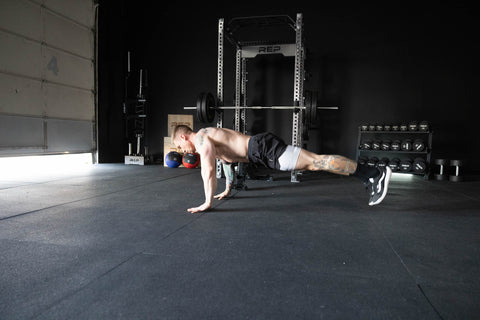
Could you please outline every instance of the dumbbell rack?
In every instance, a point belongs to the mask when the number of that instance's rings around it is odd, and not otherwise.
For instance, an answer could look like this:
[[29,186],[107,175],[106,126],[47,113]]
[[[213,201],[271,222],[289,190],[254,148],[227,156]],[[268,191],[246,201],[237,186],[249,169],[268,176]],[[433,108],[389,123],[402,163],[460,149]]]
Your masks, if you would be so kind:
[[[429,179],[431,175],[431,162],[432,144],[433,132],[431,128],[427,131],[413,131],[407,130],[403,131],[367,130],[363,130],[360,126],[358,129],[358,135],[356,159],[358,161],[361,156],[372,157],[377,157],[378,159],[387,158],[390,160],[396,158],[401,159],[399,160],[422,158],[425,162],[426,168],[423,172],[418,173],[413,170],[409,171],[398,170],[393,172],[408,174],[423,175],[425,180]],[[421,139],[425,142],[425,149],[422,151],[418,151],[390,150],[386,151],[381,149],[377,150],[369,149],[367,150],[362,148],[362,142],[368,140],[373,141],[377,140],[382,141],[388,140],[392,141],[397,140],[404,141],[409,138],[410,140]]]

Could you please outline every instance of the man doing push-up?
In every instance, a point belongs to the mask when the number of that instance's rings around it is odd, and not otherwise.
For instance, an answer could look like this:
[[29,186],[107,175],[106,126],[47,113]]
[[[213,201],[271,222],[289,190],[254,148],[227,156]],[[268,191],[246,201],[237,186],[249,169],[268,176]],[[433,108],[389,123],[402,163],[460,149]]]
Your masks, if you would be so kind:
[[[339,155],[319,155],[299,147],[288,145],[280,138],[270,133],[263,133],[251,136],[232,130],[224,128],[204,128],[196,132],[184,125],[179,125],[174,128],[172,135],[172,142],[184,152],[199,153],[201,160],[201,175],[204,183],[205,201],[202,205],[187,210],[192,213],[204,211],[212,207],[213,198],[221,199],[229,195],[232,187],[234,174],[233,172],[232,163],[242,162],[265,166],[269,168],[284,171],[300,170],[321,171],[327,171],[335,174],[356,176],[366,185],[370,194],[369,205],[379,204],[386,197],[389,182],[392,171],[389,167],[381,168],[370,167],[360,164],[355,161]],[[216,169],[216,159],[221,159],[226,178],[226,188],[224,192],[214,195],[217,186]]]

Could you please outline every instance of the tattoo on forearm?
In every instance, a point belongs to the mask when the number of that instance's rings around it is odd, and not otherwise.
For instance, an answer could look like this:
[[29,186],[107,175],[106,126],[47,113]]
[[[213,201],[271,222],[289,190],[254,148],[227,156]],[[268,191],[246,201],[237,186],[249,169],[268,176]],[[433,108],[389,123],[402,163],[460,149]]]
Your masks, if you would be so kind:
[[349,159],[342,156],[336,155],[327,155],[329,156],[324,156],[319,160],[313,160],[313,164],[316,169],[321,170],[328,171],[341,174],[350,174],[354,173],[355,167],[353,161]]

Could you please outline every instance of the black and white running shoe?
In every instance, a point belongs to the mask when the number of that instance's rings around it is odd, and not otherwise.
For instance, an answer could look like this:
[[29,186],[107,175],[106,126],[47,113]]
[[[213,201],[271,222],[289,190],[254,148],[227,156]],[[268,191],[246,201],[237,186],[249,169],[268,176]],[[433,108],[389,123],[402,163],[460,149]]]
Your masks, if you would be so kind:
[[370,194],[370,198],[369,203],[370,206],[376,205],[382,202],[386,195],[388,190],[388,186],[392,172],[391,167],[387,166],[383,168],[378,168],[381,174],[374,178],[370,178],[367,185],[367,189]]

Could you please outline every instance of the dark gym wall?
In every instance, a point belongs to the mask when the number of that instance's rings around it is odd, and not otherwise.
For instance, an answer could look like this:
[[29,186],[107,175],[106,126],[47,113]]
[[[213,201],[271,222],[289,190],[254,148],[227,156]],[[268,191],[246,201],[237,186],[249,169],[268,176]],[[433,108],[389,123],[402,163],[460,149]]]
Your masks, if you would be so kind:
[[[100,1],[100,101],[99,106],[100,162],[121,162],[126,146],[123,136],[123,126],[121,108],[123,78],[126,67],[126,50],[132,51],[132,64],[149,71],[150,113],[147,142],[151,153],[161,156],[163,149],[163,137],[167,135],[167,115],[171,113],[187,113],[182,106],[193,105],[199,91],[216,91],[217,46],[218,18],[225,18],[226,22],[235,17],[277,14],[289,14],[294,20],[297,12],[303,12],[307,52],[305,88],[319,91],[321,105],[340,105],[339,111],[319,111],[317,122],[310,132],[307,147],[313,151],[325,153],[336,153],[355,158],[358,125],[366,123],[397,123],[415,120],[429,120],[433,127],[433,157],[468,160],[468,171],[475,171],[480,167],[480,143],[475,132],[477,120],[473,117],[474,89],[478,88],[478,43],[475,39],[473,9],[466,5],[415,5],[391,8],[387,6],[333,3],[316,8],[305,0],[289,6],[265,2],[235,7],[230,3],[210,8],[199,5],[185,7],[181,4],[169,4],[160,8],[149,1]],[[293,58],[274,57],[257,58],[248,62],[249,79],[248,88],[249,105],[290,105],[293,98]],[[251,134],[266,130],[275,132],[289,142],[291,138],[291,115],[289,111],[249,111],[247,117],[248,129]],[[225,61],[225,104],[233,104],[234,84],[234,49],[226,42]],[[233,113],[225,112],[225,127],[232,127]],[[207,125],[195,122],[196,129]]]

